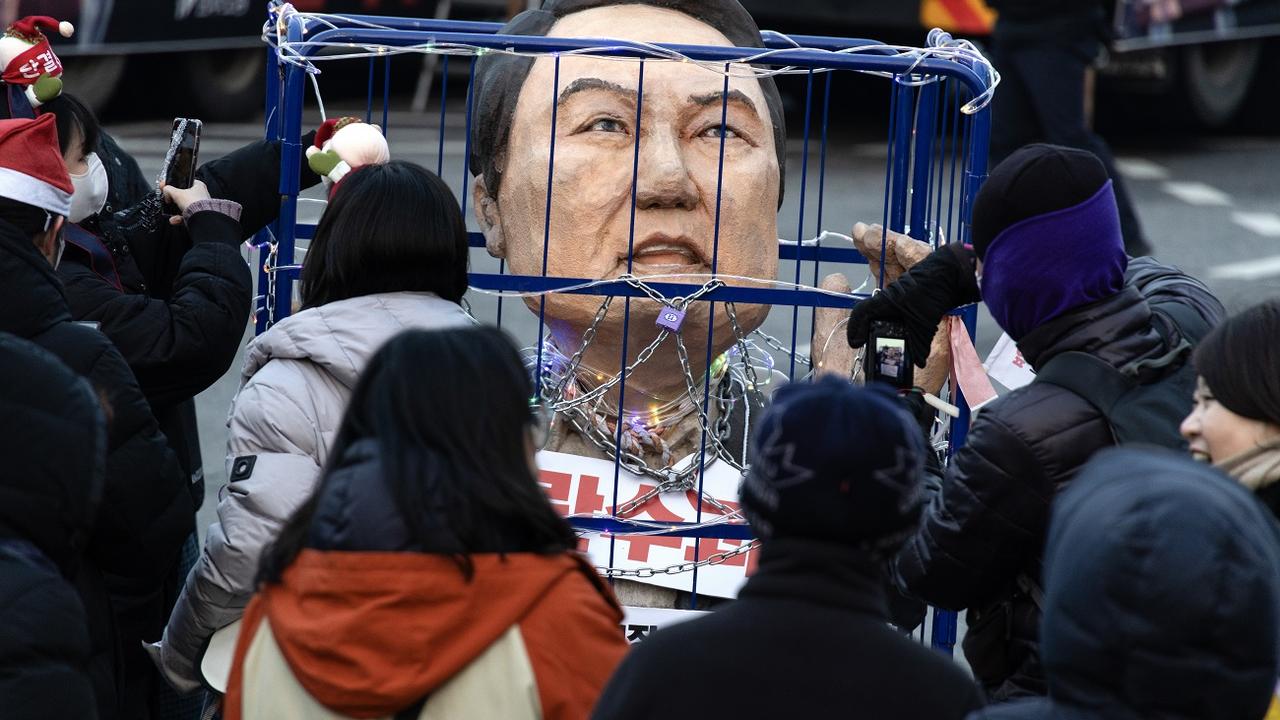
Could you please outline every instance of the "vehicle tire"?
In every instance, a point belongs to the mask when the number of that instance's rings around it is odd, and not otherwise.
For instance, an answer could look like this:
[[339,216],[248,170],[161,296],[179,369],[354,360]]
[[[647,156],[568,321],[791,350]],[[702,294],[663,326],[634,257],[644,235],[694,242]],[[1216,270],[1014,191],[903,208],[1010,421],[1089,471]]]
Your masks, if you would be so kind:
[[190,53],[183,56],[190,96],[197,112],[196,117],[216,121],[250,121],[262,112],[264,100],[265,51],[250,47],[245,49]]
[[1261,65],[1263,43],[1258,39],[1187,46],[1179,51],[1182,90],[1188,110],[1201,125],[1210,128],[1221,128],[1231,123],[1243,107]]
[[103,56],[73,56],[62,59],[64,67],[63,75],[65,91],[71,93],[95,111],[100,114],[115,92],[124,76],[128,58],[124,55],[105,55]]

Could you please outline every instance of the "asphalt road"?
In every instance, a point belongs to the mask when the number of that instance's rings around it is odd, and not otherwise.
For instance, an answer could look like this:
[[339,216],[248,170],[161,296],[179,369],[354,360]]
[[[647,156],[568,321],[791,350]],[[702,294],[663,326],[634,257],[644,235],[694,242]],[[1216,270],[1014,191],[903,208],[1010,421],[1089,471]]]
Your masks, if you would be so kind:
[[[1232,310],[1280,291],[1280,137],[1202,136],[1136,137],[1115,147],[1156,256],[1205,280]],[[881,222],[886,147],[865,134],[832,138],[826,173],[823,229],[847,234],[856,221]],[[209,496],[201,515],[201,533],[212,519],[217,492],[227,477],[223,466],[226,412],[238,384],[238,365],[197,399]],[[436,168],[438,160],[437,110],[422,116],[392,112],[389,136],[394,156]],[[149,178],[158,173],[167,145],[169,121],[157,120],[113,125],[108,128],[138,160]],[[260,123],[205,126],[200,160],[210,160],[262,135]],[[442,174],[459,191],[463,186],[463,115],[451,111],[447,118]],[[789,145],[788,197],[778,225],[783,238],[796,238],[802,139],[794,137]],[[533,344],[537,320],[508,301],[503,323],[522,343]],[[791,308],[775,308],[764,329],[789,345],[793,334]],[[810,168],[805,238],[814,236],[816,226],[816,161]],[[470,297],[475,317],[492,322],[496,308],[492,297]],[[983,356],[1000,334],[985,316],[979,328],[978,349]],[[482,251],[473,251],[473,270],[495,273],[497,264]],[[808,311],[802,311],[795,331],[801,351],[807,350]],[[302,205],[303,219],[313,221],[321,209],[317,202]],[[794,265],[784,262],[778,271],[781,279],[793,279]],[[854,286],[864,278],[865,268],[848,267],[856,276]],[[805,266],[803,282],[812,282],[812,265]],[[344,109],[350,114],[363,114],[363,106]],[[330,116],[342,114],[343,108],[330,107]]]

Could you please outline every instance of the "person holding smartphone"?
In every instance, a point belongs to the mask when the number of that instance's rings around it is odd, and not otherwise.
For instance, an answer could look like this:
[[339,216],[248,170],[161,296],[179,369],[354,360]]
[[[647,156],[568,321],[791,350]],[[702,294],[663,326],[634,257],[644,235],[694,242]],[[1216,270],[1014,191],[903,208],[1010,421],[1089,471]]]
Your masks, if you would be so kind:
[[[976,197],[972,213],[972,248],[956,242],[939,248],[882,291],[854,307],[848,325],[848,343],[858,348],[868,343],[878,322],[902,325],[905,355],[923,368],[940,319],[957,306],[982,301],[1040,376],[1031,384],[991,401],[973,420],[966,445],[956,452],[941,477],[923,523],[894,561],[895,578],[902,591],[942,608],[969,610],[964,652],[976,676],[993,701],[1046,692],[1039,659],[1040,563],[1051,501],[1095,452],[1119,442],[1113,416],[1080,392],[1049,380],[1047,369],[1061,357],[1079,358],[1136,387],[1147,387],[1167,401],[1142,415],[1144,428],[1170,446],[1181,444],[1176,430],[1191,403],[1189,347],[1223,316],[1222,306],[1203,284],[1150,258],[1130,259],[1125,252],[1113,186],[1102,163],[1090,152],[1059,146],[1029,144],[995,167]],[[887,346],[880,365],[892,370],[898,351]]]
[[[107,209],[112,178],[99,154],[101,132],[94,114],[72,95],[65,93],[43,106],[57,121],[60,151],[74,187],[69,217],[63,232],[67,244],[58,272],[74,320],[93,323],[115,344],[133,372],[182,468],[195,510],[204,499],[203,467],[193,398],[223,376],[233,364],[251,314],[253,279],[240,251],[241,241],[272,220],[278,211],[279,144],[259,140],[199,169],[190,188],[165,187],[163,198],[174,218],[158,218],[150,225],[123,227]],[[141,648],[141,641],[159,638],[186,573],[197,558],[196,538],[192,532],[181,560],[168,571],[170,578],[160,595],[136,606],[125,654],[129,683],[127,717],[149,717],[148,699],[165,686]],[[320,182],[304,165],[302,181],[305,188]]]

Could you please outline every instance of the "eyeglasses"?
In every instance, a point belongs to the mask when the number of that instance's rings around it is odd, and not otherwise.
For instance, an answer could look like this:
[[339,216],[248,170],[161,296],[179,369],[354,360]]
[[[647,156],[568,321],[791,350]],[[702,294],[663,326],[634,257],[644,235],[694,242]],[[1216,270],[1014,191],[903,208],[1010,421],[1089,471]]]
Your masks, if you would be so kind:
[[534,397],[529,400],[530,414],[530,437],[535,449],[544,449],[549,440],[552,421],[554,417],[554,411],[544,400]]

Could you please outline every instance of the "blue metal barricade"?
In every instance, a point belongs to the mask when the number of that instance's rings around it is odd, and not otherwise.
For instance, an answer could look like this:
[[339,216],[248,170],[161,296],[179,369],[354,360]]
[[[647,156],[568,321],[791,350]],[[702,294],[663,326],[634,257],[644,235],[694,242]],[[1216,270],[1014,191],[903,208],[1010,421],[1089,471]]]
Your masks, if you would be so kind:
[[[257,329],[259,333],[292,312],[293,289],[300,272],[294,249],[314,234],[315,226],[298,222],[302,126],[309,85],[320,99],[316,68],[325,63],[368,61],[365,120],[379,120],[393,147],[410,131],[389,128],[392,60],[432,52],[443,55],[438,136],[434,138],[436,173],[445,173],[450,70],[466,62],[467,88],[463,119],[462,183],[458,194],[465,213],[469,198],[476,59],[487,53],[516,53],[555,59],[557,92],[561,57],[599,56],[633,61],[637,69],[637,122],[644,102],[644,69],[649,62],[694,62],[724,74],[726,104],[731,68],[745,66],[803,79],[803,98],[791,114],[801,121],[799,164],[789,163],[788,187],[798,187],[794,226],[778,224],[795,235],[778,243],[778,259],[794,264],[786,278],[767,278],[771,287],[720,282],[683,282],[548,276],[545,242],[541,275],[511,275],[501,260],[495,272],[472,272],[473,292],[536,294],[539,298],[536,379],[541,387],[547,293],[624,299],[619,395],[625,395],[631,299],[676,298],[711,303],[709,313],[734,302],[774,306],[790,318],[790,345],[766,336],[768,347],[786,356],[787,378],[800,380],[806,358],[801,346],[802,307],[812,328],[819,308],[849,308],[865,295],[832,293],[818,289],[821,269],[867,264],[856,249],[832,243],[824,224],[831,216],[829,165],[832,137],[847,109],[832,106],[843,98],[832,89],[838,78],[854,73],[879,75],[890,85],[881,224],[932,244],[967,240],[971,200],[985,177],[990,115],[984,101],[993,86],[988,68],[975,53],[951,52],[951,38],[935,31],[930,37],[931,47],[913,51],[858,39],[764,34],[767,49],[639,43],[634,41],[501,35],[497,24],[351,15],[281,14],[274,4],[266,29],[269,59],[266,100],[266,137],[282,142],[279,218],[255,239],[262,253],[258,272]],[[700,471],[697,523],[670,522],[655,530],[651,523],[643,534],[742,541],[752,537],[745,523],[703,523]],[[609,516],[571,518],[577,530],[621,536],[640,533],[641,527],[619,516],[616,490]],[[934,612],[931,643],[949,653],[955,642],[955,613]],[[949,430],[950,451],[963,443],[969,420],[964,400],[953,391],[952,400],[962,409]],[[628,251],[634,248],[635,188],[640,169],[640,140],[637,132],[632,172],[632,232]],[[622,401],[619,396],[614,465],[615,485],[622,468]],[[549,238],[556,137],[552,118],[546,229]],[[717,190],[716,244],[710,261],[715,280],[721,200]],[[973,335],[977,313],[972,307],[958,311]],[[707,462],[707,431],[703,427],[699,468]],[[705,363],[708,380],[714,360],[709,335]],[[494,320],[503,325],[503,296],[498,295]],[[699,402],[708,407],[710,382],[704,381]],[[472,247],[485,247],[483,235],[471,232]],[[724,145],[722,141],[718,183],[724,178]],[[692,568],[695,603],[698,568]],[[376,95],[381,94],[381,117],[376,113]],[[376,66],[382,65],[379,93]]]

